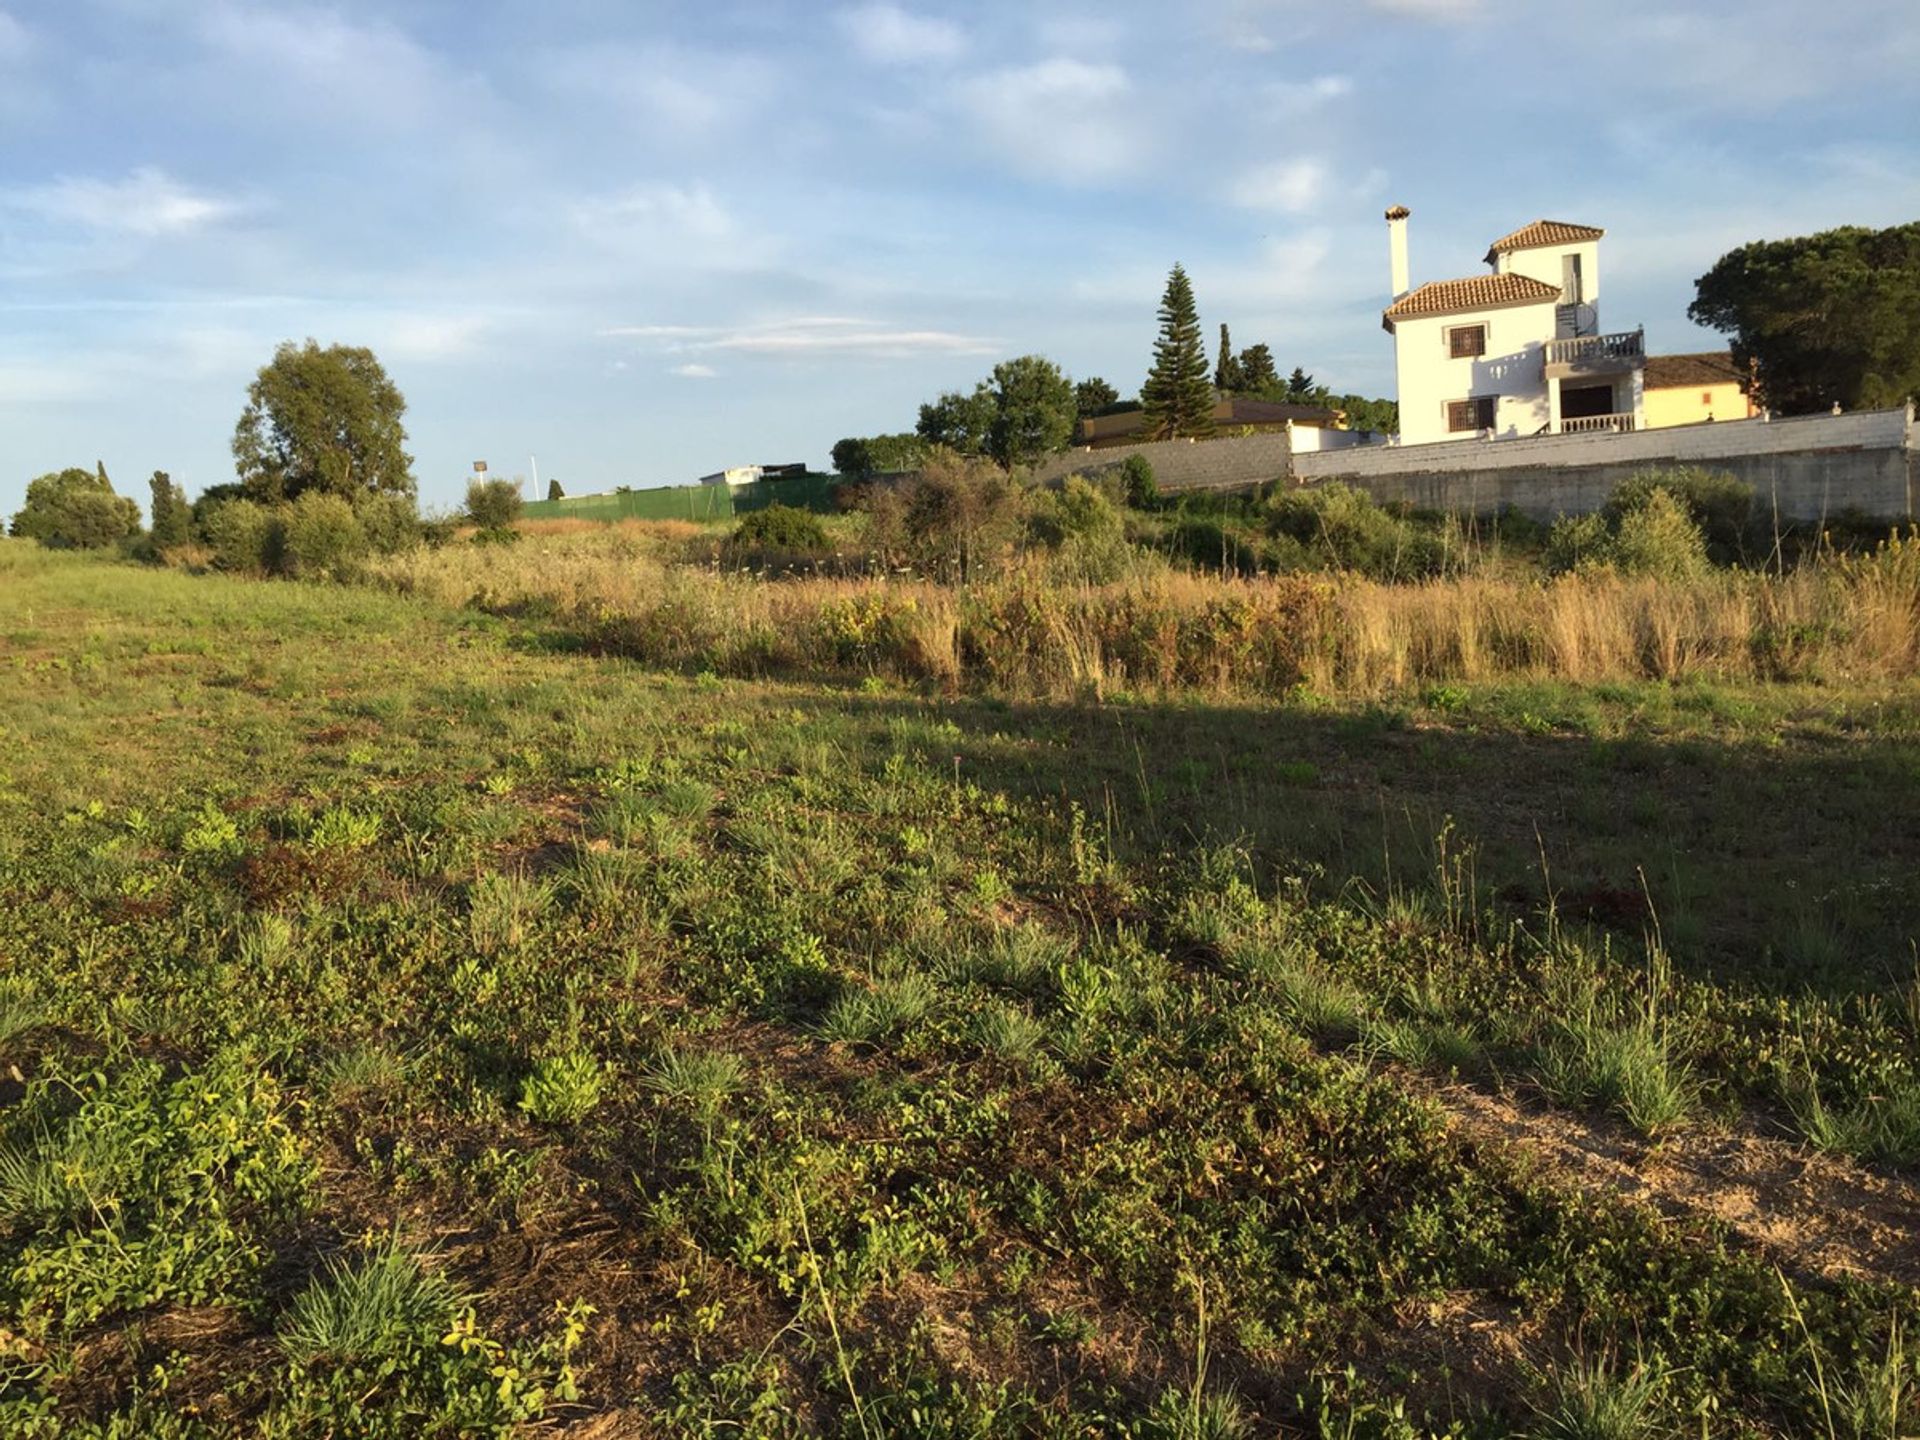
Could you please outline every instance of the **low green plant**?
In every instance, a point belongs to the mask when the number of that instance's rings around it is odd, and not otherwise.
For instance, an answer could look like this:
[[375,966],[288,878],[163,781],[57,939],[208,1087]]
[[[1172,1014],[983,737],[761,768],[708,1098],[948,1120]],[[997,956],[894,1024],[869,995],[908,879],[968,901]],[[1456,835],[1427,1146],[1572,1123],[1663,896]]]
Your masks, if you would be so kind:
[[872,1045],[897,1035],[927,1015],[938,1001],[938,992],[932,981],[922,974],[912,973],[877,980],[867,987],[849,991],[837,999],[819,1024],[820,1033],[827,1039],[849,1044]]
[[983,1051],[1018,1067],[1029,1068],[1043,1056],[1046,1039],[1046,1027],[1024,1009],[1005,1003],[992,1003],[982,1008],[973,1019],[972,1034]]
[[569,1125],[583,1119],[599,1105],[606,1078],[606,1068],[597,1058],[583,1051],[574,1050],[541,1058],[522,1082],[519,1108],[537,1122],[552,1125]]
[[1669,1376],[1659,1364],[1641,1362],[1623,1370],[1610,1357],[1575,1356],[1537,1379],[1541,1393],[1535,1403],[1537,1422],[1529,1434],[1533,1440],[1650,1440],[1673,1433],[1665,1426],[1662,1407]]
[[142,1061],[86,1077],[70,1088],[39,1079],[29,1084],[14,1135],[0,1150],[0,1226],[13,1232],[15,1244],[0,1251],[0,1291],[10,1295],[29,1334],[68,1329],[109,1314],[160,1302],[205,1303],[240,1296],[268,1257],[270,1235],[305,1204],[313,1167],[287,1120],[277,1084],[246,1057],[231,1053],[170,1081],[159,1065]]
[[282,520],[280,567],[289,574],[308,579],[343,578],[368,551],[368,541],[352,505],[342,496],[314,490],[302,494],[287,507]]
[[737,1055],[723,1051],[670,1048],[663,1050],[642,1076],[642,1085],[670,1102],[685,1106],[701,1125],[711,1132],[729,1098],[740,1091],[746,1079],[745,1067]]
[[482,955],[491,956],[520,945],[532,925],[551,905],[551,893],[546,885],[521,872],[488,872],[478,877],[469,888],[468,931],[474,949]]
[[423,1269],[415,1255],[402,1246],[396,1234],[352,1258],[329,1258],[322,1274],[298,1296],[278,1326],[279,1343],[287,1355],[299,1363],[371,1361],[437,1342],[462,1302],[460,1294],[444,1277]]
[[1655,1024],[1642,1018],[1616,1024],[1587,1016],[1558,1021],[1538,1053],[1538,1078],[1543,1089],[1556,1101],[1571,1106],[1595,1106],[1614,1111],[1638,1131],[1651,1135],[1670,1128],[1697,1110],[1701,1086],[1689,1067],[1673,1055],[1668,1036]]
[[1881,1087],[1880,1091],[1840,1105],[1827,1103],[1811,1076],[1789,1075],[1781,1085],[1799,1130],[1818,1150],[1904,1166],[1920,1160],[1920,1081],[1898,1080]]

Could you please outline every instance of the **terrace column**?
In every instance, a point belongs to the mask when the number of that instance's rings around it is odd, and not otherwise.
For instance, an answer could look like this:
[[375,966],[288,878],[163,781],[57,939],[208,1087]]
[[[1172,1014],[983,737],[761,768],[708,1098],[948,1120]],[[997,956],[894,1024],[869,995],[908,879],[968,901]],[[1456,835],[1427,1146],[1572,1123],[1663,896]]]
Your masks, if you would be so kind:
[[1547,382],[1549,409],[1549,434],[1561,434],[1561,389],[1560,380],[1553,376],[1547,376]]

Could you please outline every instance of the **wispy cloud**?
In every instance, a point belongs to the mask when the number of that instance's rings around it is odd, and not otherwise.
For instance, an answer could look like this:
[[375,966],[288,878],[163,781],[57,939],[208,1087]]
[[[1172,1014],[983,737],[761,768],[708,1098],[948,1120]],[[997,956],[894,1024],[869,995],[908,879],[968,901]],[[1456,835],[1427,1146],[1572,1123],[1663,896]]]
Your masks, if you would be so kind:
[[859,54],[876,64],[915,64],[956,60],[966,50],[966,37],[958,25],[946,19],[915,14],[890,3],[872,3],[843,9],[835,17],[836,23]]
[[0,64],[9,63],[26,58],[32,48],[32,35],[25,25],[6,11],[0,9]]
[[681,378],[701,380],[717,378],[719,372],[711,366],[697,362],[689,362],[672,367],[670,373]]
[[1130,101],[1133,87],[1125,69],[1115,63],[1094,63],[1058,56],[1029,65],[1006,67],[973,78],[960,87],[960,103],[982,137],[1019,170],[1065,184],[1105,181],[1133,170],[1145,159],[1146,143]]
[[1283,114],[1296,115],[1349,95],[1354,85],[1347,75],[1329,73],[1298,81],[1276,81],[1267,87],[1267,93],[1272,99],[1276,108]]
[[1484,0],[1365,0],[1370,8],[1390,14],[1435,21],[1454,22],[1476,17],[1484,10]]
[[669,353],[730,353],[767,358],[828,357],[894,359],[925,355],[970,355],[994,353],[994,343],[984,337],[946,330],[909,328],[854,317],[806,316],[735,327],[653,324],[613,327],[600,332],[607,337],[650,340]]
[[171,237],[197,231],[231,217],[243,208],[236,200],[186,186],[155,167],[141,167],[123,179],[109,180],[93,177],[62,177],[46,184],[13,191],[5,195],[5,205],[58,225],[144,237]]
[[1317,159],[1302,159],[1259,166],[1243,173],[1230,187],[1229,199],[1241,208],[1297,214],[1312,210],[1321,198],[1327,177],[1327,166]]
[[574,222],[591,236],[604,239],[628,238],[637,232],[674,235],[705,242],[732,239],[737,228],[729,212],[706,185],[641,184],[618,193],[581,202],[574,207]]

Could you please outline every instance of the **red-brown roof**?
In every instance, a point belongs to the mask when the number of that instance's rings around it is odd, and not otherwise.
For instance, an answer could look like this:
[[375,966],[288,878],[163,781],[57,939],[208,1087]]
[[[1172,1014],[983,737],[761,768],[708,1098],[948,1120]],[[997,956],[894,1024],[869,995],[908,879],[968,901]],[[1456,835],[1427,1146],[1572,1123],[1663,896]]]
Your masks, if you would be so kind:
[[1575,223],[1539,219],[1493,242],[1485,257],[1486,263],[1493,264],[1498,254],[1517,250],[1573,244],[1597,240],[1605,235],[1604,229]]
[[1730,383],[1743,383],[1747,377],[1735,366],[1730,350],[1647,357],[1644,373],[1645,389],[1689,388]]
[[1409,292],[1384,311],[1383,318],[1388,324],[1398,319],[1436,315],[1558,300],[1562,291],[1558,287],[1515,272],[1429,282]]

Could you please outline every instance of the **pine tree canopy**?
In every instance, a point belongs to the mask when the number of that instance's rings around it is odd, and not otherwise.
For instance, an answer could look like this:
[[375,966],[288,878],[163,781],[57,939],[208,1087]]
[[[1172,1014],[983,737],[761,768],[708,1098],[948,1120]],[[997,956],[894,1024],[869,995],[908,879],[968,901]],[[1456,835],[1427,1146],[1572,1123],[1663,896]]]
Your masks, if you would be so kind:
[[1202,437],[1213,434],[1214,395],[1192,287],[1183,266],[1176,264],[1170,273],[1158,313],[1159,325],[1152,366],[1141,394],[1147,433],[1154,438]]

